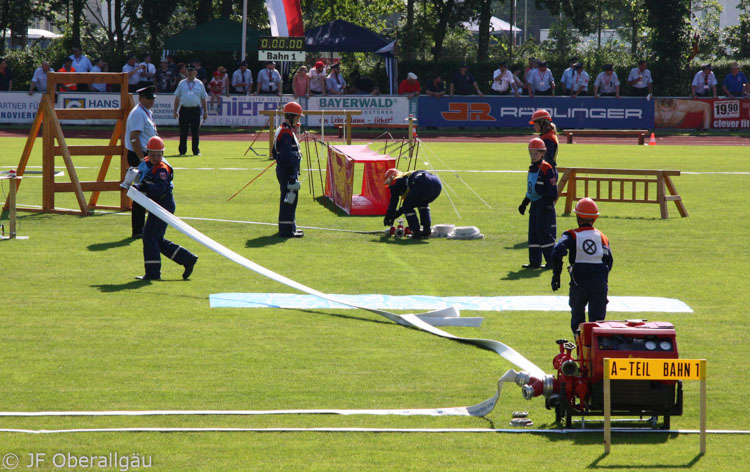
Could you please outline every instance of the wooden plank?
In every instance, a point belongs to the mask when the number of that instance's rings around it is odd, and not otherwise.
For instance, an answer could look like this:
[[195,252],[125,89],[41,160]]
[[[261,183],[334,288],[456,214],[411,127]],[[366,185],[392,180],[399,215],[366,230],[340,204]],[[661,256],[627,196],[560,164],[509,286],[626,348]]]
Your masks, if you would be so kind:
[[120,119],[122,113],[120,109],[107,108],[93,109],[80,109],[73,108],[69,109],[57,109],[55,110],[58,120],[76,120],[99,119],[111,119],[115,120]]
[[[132,96],[127,93],[127,74],[125,74],[123,78],[123,82],[121,86],[121,103],[126,104],[123,108],[123,114],[120,122],[119,137],[121,145],[120,166],[120,180],[123,181],[129,165],[127,158],[127,149],[124,144],[125,142],[126,124],[129,114],[135,106]],[[126,191],[120,191],[120,204],[121,210],[127,210],[131,208],[132,202],[126,195]]]
[[565,214],[570,214],[573,208],[573,202],[576,198],[577,186],[576,173],[575,169],[570,169],[570,173],[568,187],[565,204]]
[[[96,180],[100,182],[104,181],[113,155],[120,155],[122,152],[122,144],[119,146],[115,146],[119,137],[119,131],[123,121],[119,120],[116,124],[111,135],[108,148],[111,150],[101,154],[105,154]],[[96,206],[100,193],[101,192],[96,191],[91,194],[88,202],[89,207]]]
[[565,132],[567,145],[568,144],[572,144],[573,142],[573,133],[571,132]]
[[[51,121],[53,129],[59,145],[62,147],[63,154],[62,156],[71,181],[75,187],[75,194],[81,211],[84,215],[88,213],[87,206],[74,165],[71,158],[60,123],[56,118],[53,110],[48,110],[48,112],[52,117]],[[48,103],[48,108],[52,105]]]
[[[102,145],[72,145],[67,148],[71,156],[88,156],[105,155],[120,154],[120,146],[110,145],[106,146]],[[62,154],[62,146],[55,146],[53,149],[54,155],[58,156]]]
[[[86,181],[82,182],[79,182],[80,188],[84,191],[120,191],[119,181],[105,181],[101,182],[97,181]],[[60,183],[55,183],[54,188],[56,192],[77,192],[77,186],[71,182],[58,182]]]
[[[92,83],[120,84],[123,73],[87,72],[89,73],[73,72],[57,72],[51,71],[53,79],[56,84],[73,83],[83,83],[87,84]],[[49,84],[50,76],[48,72],[48,82]]]
[[665,175],[664,178],[665,183],[672,197],[667,197],[667,199],[675,201],[675,203],[682,218],[683,217],[688,217],[688,213],[682,201],[681,196],[677,192],[676,188],[671,179],[670,175]]
[[668,210],[667,203],[665,199],[665,189],[664,176],[660,172],[657,176],[658,180],[657,185],[657,198],[659,202],[661,215],[662,219],[668,219]]
[[[587,174],[587,173],[603,175],[631,175],[654,176],[661,172],[663,175],[680,176],[680,170],[646,169],[625,169],[603,168],[582,168],[576,167],[576,174]],[[558,171],[563,171],[566,167],[558,167]]]
[[54,146],[53,123],[55,119],[52,98],[50,94],[43,96],[37,113],[43,113],[45,122],[43,125],[43,163],[42,161],[43,183],[42,211],[51,211],[55,208],[54,187],[54,155],[52,150]]

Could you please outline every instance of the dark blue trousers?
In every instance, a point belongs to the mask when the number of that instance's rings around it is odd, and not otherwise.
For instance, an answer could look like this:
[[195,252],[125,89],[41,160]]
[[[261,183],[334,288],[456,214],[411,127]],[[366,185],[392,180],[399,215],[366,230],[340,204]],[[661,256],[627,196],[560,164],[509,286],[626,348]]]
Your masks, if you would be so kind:
[[[404,214],[410,229],[414,234],[422,234],[426,236],[430,234],[431,222],[429,203],[433,202],[440,194],[443,186],[437,177],[430,174],[422,174],[415,182],[405,199],[403,204]],[[418,220],[416,212],[419,211],[419,218]],[[420,219],[422,227],[420,232]]]
[[187,142],[188,132],[191,131],[191,144],[193,154],[199,154],[199,134],[201,114],[201,108],[197,106],[195,107],[181,107],[179,113],[178,119],[180,138],[178,149],[179,154],[186,154],[187,150]]
[[[161,262],[160,254],[164,254],[168,258],[181,265],[185,265],[196,260],[196,256],[186,249],[164,238],[165,232],[168,225],[157,217],[151,214],[149,214],[143,230],[143,250],[145,266],[145,275],[150,278],[160,278]],[[174,214],[175,206],[174,199],[170,196],[156,202],[167,211]]]
[[530,204],[528,235],[529,263],[533,265],[537,265],[541,264],[543,255],[546,263],[552,263],[551,253],[555,243],[556,231],[556,217],[554,205],[546,203],[542,200],[538,200]]
[[595,276],[588,278],[577,277],[571,276],[569,295],[569,305],[571,308],[571,328],[574,334],[577,332],[578,325],[586,321],[585,311],[588,304],[589,317],[589,321],[600,321],[605,319],[606,313],[608,286],[608,282],[606,278],[599,276]]
[[294,175],[288,173],[285,169],[281,168],[277,165],[276,170],[277,179],[280,186],[280,202],[278,222],[279,234],[285,236],[291,236],[296,230],[296,210],[298,202],[298,191],[294,191],[295,195],[294,201],[290,204],[284,202],[285,197],[288,192],[287,187],[289,180]]

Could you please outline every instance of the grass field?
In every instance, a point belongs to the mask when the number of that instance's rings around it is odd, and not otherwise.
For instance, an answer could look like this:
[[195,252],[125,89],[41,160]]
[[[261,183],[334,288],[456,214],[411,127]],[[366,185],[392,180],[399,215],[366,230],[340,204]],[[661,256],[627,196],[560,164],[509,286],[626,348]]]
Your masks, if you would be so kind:
[[[339,310],[210,309],[207,297],[218,292],[289,292],[287,288],[242,268],[168,228],[167,237],[191,249],[201,258],[190,281],[181,281],[181,268],[165,259],[160,283],[134,281],[143,272],[142,243],[130,240],[130,216],[105,213],[84,217],[20,213],[18,233],[31,239],[0,242],[3,308],[0,315],[0,411],[83,410],[383,408],[429,408],[471,405],[491,396],[499,376],[513,366],[493,353],[395,325],[365,311]],[[610,279],[610,295],[676,297],[694,308],[691,314],[645,313],[640,317],[675,323],[681,357],[708,359],[708,429],[750,430],[743,359],[750,353],[747,218],[742,206],[746,176],[733,173],[746,168],[748,153],[743,147],[653,147],[562,144],[558,159],[561,166],[679,169],[685,173],[674,181],[691,216],[681,219],[672,204],[668,221],[659,218],[658,206],[603,203],[597,225],[611,240],[615,263]],[[736,435],[709,435],[707,456],[698,456],[698,435],[614,435],[612,454],[604,457],[601,434],[552,435],[295,432],[291,433],[79,433],[47,435],[0,433],[0,454],[17,453],[21,467],[29,466],[28,453],[47,453],[42,469],[55,469],[51,457],[58,452],[80,455],[137,454],[151,456],[155,470],[507,470],[747,470],[748,437]],[[432,205],[433,222],[478,226],[486,237],[477,241],[383,241],[380,236],[311,230],[300,240],[278,240],[275,227],[206,220],[188,220],[192,226],[231,249],[272,270],[327,293],[459,296],[550,295],[549,272],[523,272],[527,219],[516,212],[526,186],[523,173],[438,172],[449,189]],[[275,223],[279,202],[275,177],[270,171],[228,204],[225,200],[269,163],[263,158],[241,157],[248,143],[202,141],[200,158],[175,158],[177,143],[169,141],[166,155],[175,169],[177,216]],[[528,410],[537,427],[554,428],[554,416],[539,398],[527,403],[515,385],[507,384],[497,408],[487,418],[320,416],[85,418],[1,418],[0,428],[43,429],[143,427],[306,427],[505,428],[513,410]],[[569,337],[569,313],[511,311],[461,314],[486,318],[481,328],[444,328],[455,335],[501,340],[551,373],[557,338]],[[529,160],[524,145],[479,143],[475,144],[427,144],[428,156],[420,168],[467,170],[525,170]],[[382,217],[348,217],[309,196],[306,174],[296,219],[299,225],[357,230],[382,229]],[[685,415],[671,418],[673,429],[698,429],[698,382],[685,382]],[[2,138],[1,170],[16,166],[25,141],[19,138]],[[41,205],[41,178],[27,178],[20,188],[18,204]],[[93,180],[101,158],[75,158],[81,180]],[[574,218],[564,215],[558,202],[558,230],[575,226]],[[76,208],[72,194],[57,198],[59,207]],[[40,140],[29,165],[41,166]],[[115,196],[106,194],[100,202],[115,204]],[[491,206],[480,202],[469,186]]]

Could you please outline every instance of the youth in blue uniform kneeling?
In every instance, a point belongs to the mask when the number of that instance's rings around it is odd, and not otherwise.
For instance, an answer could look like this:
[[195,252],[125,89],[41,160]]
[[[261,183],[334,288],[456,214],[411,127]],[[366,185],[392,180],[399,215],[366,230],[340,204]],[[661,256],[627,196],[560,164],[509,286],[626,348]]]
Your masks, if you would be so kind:
[[283,108],[285,119],[276,131],[272,153],[273,158],[276,162],[276,173],[280,188],[280,203],[278,223],[279,236],[285,238],[299,238],[304,236],[303,231],[297,229],[295,220],[300,184],[298,179],[301,157],[299,142],[295,133],[297,124],[303,115],[301,106],[296,102],[288,102]]
[[[167,224],[153,214],[149,214],[143,232],[143,250],[145,269],[145,275],[136,278],[142,280],[160,280],[161,262],[160,253],[164,255],[175,262],[185,267],[181,278],[187,280],[192,273],[198,258],[188,250],[164,238]],[[147,149],[148,156],[139,164],[139,170],[142,177],[140,183],[135,185],[138,189],[159,205],[169,212],[174,214],[175,206],[172,193],[173,187],[173,170],[169,164],[163,160],[164,144],[160,137],[156,136],[148,140]]]
[[608,275],[613,265],[613,258],[608,239],[603,233],[593,227],[595,221],[599,214],[597,204],[590,198],[583,198],[577,204],[574,211],[577,216],[578,228],[565,231],[552,250],[553,272],[551,287],[554,292],[560,288],[560,276],[562,269],[564,256],[569,253],[569,271],[570,275],[569,304],[571,308],[571,327],[573,334],[577,332],[579,324],[585,322],[585,309],[588,304],[589,322],[605,320],[608,289]]
[[[384,226],[392,226],[395,219],[403,213],[406,218],[412,239],[419,239],[428,238],[431,233],[431,218],[429,204],[435,200],[441,193],[442,185],[438,177],[424,170],[416,170],[405,174],[394,168],[386,170],[385,177],[385,184],[390,190],[390,203],[384,219]],[[399,208],[399,198],[402,202]],[[419,211],[419,218],[416,216]]]
[[[527,176],[527,194],[518,209],[522,216],[530,202],[528,237],[529,263],[522,266],[527,269],[542,268],[550,268],[552,247],[554,246],[556,235],[556,217],[554,205],[558,195],[557,191],[556,170],[544,158],[547,153],[545,142],[539,138],[533,138],[529,144],[529,153],[531,161]],[[542,256],[547,264],[542,266]]]

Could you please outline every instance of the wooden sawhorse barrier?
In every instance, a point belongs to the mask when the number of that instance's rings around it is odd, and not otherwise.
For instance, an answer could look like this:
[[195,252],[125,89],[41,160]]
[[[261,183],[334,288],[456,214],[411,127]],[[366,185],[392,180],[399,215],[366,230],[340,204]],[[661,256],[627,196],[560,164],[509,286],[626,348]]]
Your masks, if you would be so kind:
[[[558,172],[562,175],[558,184],[558,198],[565,197],[565,214],[570,214],[573,208],[573,202],[585,197],[590,197],[599,202],[640,203],[660,204],[661,218],[668,219],[668,201],[674,201],[681,216],[687,217],[688,213],[670,177],[681,175],[679,170],[621,169],[591,168],[565,168],[559,167]],[[579,182],[583,184],[583,193],[578,186]],[[652,184],[654,188],[650,190]]]
[[[126,196],[125,190],[119,187],[129,166],[127,160],[127,150],[124,145],[127,117],[134,104],[128,92],[128,78],[126,73],[62,73],[50,71],[47,75],[48,92],[43,95],[16,172],[19,177],[24,174],[38,133],[42,129],[43,142],[42,175],[42,207],[18,207],[21,211],[87,215],[95,209],[108,209],[121,211],[130,209],[130,201]],[[83,108],[55,109],[56,84],[95,83],[116,84],[120,86],[120,108],[107,108],[89,109]],[[112,119],[117,120],[108,145],[67,145],[59,120],[76,120],[78,119]],[[104,156],[96,181],[80,182],[72,158],[79,155]],[[58,209],[55,205],[55,194],[62,192],[74,192],[80,210]],[[101,191],[116,191],[120,193],[119,206],[105,206],[96,204]],[[71,182],[55,182],[55,156],[62,156]],[[120,181],[105,181],[106,176],[113,156],[118,156],[120,163]],[[88,203],[83,192],[92,192]],[[20,185],[22,179],[16,179],[16,190]],[[7,200],[3,208],[8,208]]]

